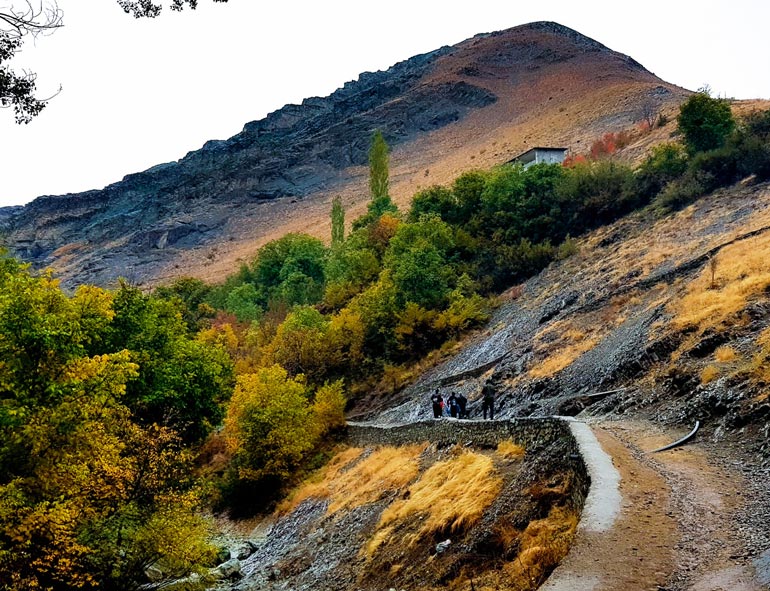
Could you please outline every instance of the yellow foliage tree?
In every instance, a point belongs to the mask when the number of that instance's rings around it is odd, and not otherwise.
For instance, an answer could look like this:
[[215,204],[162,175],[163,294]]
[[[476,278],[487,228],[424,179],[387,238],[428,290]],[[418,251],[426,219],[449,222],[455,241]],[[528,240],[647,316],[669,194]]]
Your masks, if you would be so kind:
[[277,364],[239,377],[225,420],[225,437],[240,478],[253,481],[268,480],[281,480],[288,477],[300,463],[304,455],[314,446],[316,439],[306,387],[302,376],[290,377],[287,371]]
[[[168,428],[137,425],[123,401],[127,382],[138,376],[138,367],[125,350],[109,354],[91,354],[102,346],[103,332],[114,318],[112,295],[96,287],[81,287],[71,298],[64,294],[50,275],[35,276],[15,261],[0,257],[0,492],[0,590],[39,589],[125,589],[142,582],[146,565],[162,560],[184,573],[210,550],[205,541],[205,523],[194,513],[195,497],[191,484],[191,456],[180,447],[177,435]],[[180,530],[186,532],[183,538],[175,537]]]
[[345,418],[344,413],[346,401],[343,391],[343,381],[339,380],[330,384],[324,384],[316,393],[312,409],[316,424],[319,436],[322,436],[331,431],[339,428],[345,425]]

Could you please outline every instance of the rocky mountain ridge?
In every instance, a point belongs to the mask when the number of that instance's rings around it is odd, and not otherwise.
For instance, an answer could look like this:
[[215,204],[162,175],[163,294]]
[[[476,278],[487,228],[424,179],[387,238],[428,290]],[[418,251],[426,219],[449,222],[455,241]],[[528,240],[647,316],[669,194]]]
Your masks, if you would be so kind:
[[353,216],[367,200],[364,169],[371,132],[380,128],[393,149],[391,173],[394,197],[403,204],[421,185],[448,182],[464,169],[501,163],[534,144],[550,143],[579,148],[580,143],[611,129],[634,124],[641,101],[655,99],[662,109],[677,102],[684,92],[658,79],[633,60],[557,23],[539,22],[485,35],[403,61],[385,71],[364,73],[327,97],[308,98],[299,105],[287,105],[261,120],[247,123],[242,132],[226,140],[213,140],[177,161],[158,165],[99,190],[59,196],[42,196],[23,208],[0,212],[0,227],[12,252],[38,266],[52,266],[70,286],[82,282],[108,284],[121,274],[138,283],[152,283],[185,272],[215,280],[266,241],[293,229],[326,237],[329,198],[341,193]]

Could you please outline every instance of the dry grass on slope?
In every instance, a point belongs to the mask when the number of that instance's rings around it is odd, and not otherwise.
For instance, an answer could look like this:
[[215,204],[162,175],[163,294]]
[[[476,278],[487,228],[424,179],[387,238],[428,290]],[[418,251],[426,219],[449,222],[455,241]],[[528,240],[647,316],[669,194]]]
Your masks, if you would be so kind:
[[553,507],[546,518],[538,520],[531,521],[519,537],[520,550],[517,559],[506,564],[504,571],[508,578],[513,584],[510,588],[526,590],[536,589],[559,563],[567,553],[574,537],[578,521],[577,515],[563,507]]
[[359,448],[350,448],[337,455],[318,475],[319,480],[307,482],[286,502],[278,510],[283,513],[289,512],[308,498],[331,499],[328,509],[329,514],[345,509],[349,509],[376,501],[386,492],[399,490],[415,479],[419,472],[419,457],[427,445],[423,444],[403,447],[384,447],[376,450],[366,457],[361,457],[363,450]]
[[638,306],[642,300],[631,294],[613,298],[607,306],[597,311],[562,320],[554,321],[539,332],[535,339],[536,362],[529,370],[529,376],[536,379],[552,376],[570,365],[583,354],[593,349],[611,330],[624,322],[632,309]]
[[498,494],[502,486],[502,479],[496,475],[492,460],[487,456],[469,451],[465,451],[455,457],[436,463],[425,472],[422,477],[409,488],[408,495],[390,505],[382,514],[378,530],[366,548],[367,555],[372,556],[383,541],[390,537],[397,524],[407,524],[419,519],[421,524],[417,531],[408,534],[403,538],[409,546],[428,534],[464,530],[476,523]]
[[672,324],[676,329],[696,328],[699,333],[711,328],[718,328],[745,308],[750,299],[761,294],[770,287],[770,233],[765,233],[736,243],[724,248],[716,255],[713,279],[711,265],[706,265],[701,274],[687,286],[685,295],[671,306],[673,317]]
[[507,460],[515,460],[522,459],[525,454],[525,448],[521,445],[515,443],[511,440],[506,440],[499,442],[496,451],[499,456]]

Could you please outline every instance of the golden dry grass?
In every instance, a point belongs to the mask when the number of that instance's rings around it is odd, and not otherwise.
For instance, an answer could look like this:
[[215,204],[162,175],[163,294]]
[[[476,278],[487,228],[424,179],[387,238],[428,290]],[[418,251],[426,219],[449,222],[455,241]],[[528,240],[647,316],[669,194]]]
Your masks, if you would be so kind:
[[770,285],[770,234],[766,233],[733,244],[722,249],[716,256],[715,289],[711,289],[711,271],[708,264],[696,279],[690,282],[683,297],[670,307],[674,315],[672,322],[677,329],[695,327],[702,331],[708,328],[718,327],[744,309],[749,299],[765,291]]
[[424,519],[417,536],[440,531],[465,529],[477,522],[483,512],[498,494],[502,485],[502,479],[496,475],[492,461],[489,457],[469,451],[464,451],[460,455],[433,465],[410,488],[408,497],[395,502],[383,512],[379,525],[379,529],[420,516]]
[[505,566],[505,571],[513,584],[512,588],[527,590],[537,588],[548,574],[562,559],[566,554],[574,537],[578,521],[577,514],[565,508],[556,506],[552,508],[546,518],[530,522],[519,538],[520,550],[516,559]]
[[525,447],[515,443],[511,440],[505,440],[500,442],[499,442],[496,450],[499,455],[507,459],[519,459],[523,457],[525,453]]
[[[756,340],[756,344],[759,349],[748,362],[739,366],[737,372],[748,374],[753,381],[762,385],[770,384],[770,326],[759,334]],[[762,402],[768,398],[768,392],[764,391],[752,400],[756,402]]]
[[282,512],[289,511],[308,498],[331,499],[327,513],[332,514],[343,509],[349,509],[376,501],[385,492],[398,490],[416,478],[419,472],[419,457],[427,445],[423,444],[403,447],[385,447],[375,450],[371,455],[356,462],[363,450],[359,448],[351,448],[337,455],[321,472],[318,476],[305,484],[285,503],[278,509]]
[[720,372],[719,368],[713,365],[709,365],[704,367],[700,375],[700,383],[704,385],[710,383],[719,376]]
[[593,336],[561,348],[549,355],[546,359],[530,369],[529,374],[534,378],[549,377],[568,366],[584,353],[594,348],[600,339]]
[[529,370],[529,376],[533,378],[550,377],[571,364],[579,357],[596,346],[607,333],[624,322],[630,309],[642,305],[642,299],[634,292],[614,297],[606,306],[594,312],[552,322],[540,331],[535,338],[536,354],[542,361],[536,362]]
[[770,346],[770,326],[761,332],[758,336],[756,340],[757,345],[758,345],[762,348]]
[[729,362],[733,361],[737,359],[737,354],[735,350],[731,347],[727,345],[719,346],[715,351],[715,360],[722,363]]

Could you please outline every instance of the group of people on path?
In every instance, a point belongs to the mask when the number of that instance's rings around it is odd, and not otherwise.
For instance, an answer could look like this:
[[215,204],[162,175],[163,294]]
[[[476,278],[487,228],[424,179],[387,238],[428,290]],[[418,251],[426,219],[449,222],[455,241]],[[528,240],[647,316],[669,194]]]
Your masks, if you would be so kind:
[[[434,418],[439,418],[446,416],[462,419],[470,418],[467,408],[467,399],[463,394],[452,391],[445,401],[440,392],[440,389],[437,388],[431,397],[431,401]],[[494,388],[487,382],[482,389],[482,410],[484,419],[487,419],[488,413],[490,419],[494,419]]]

